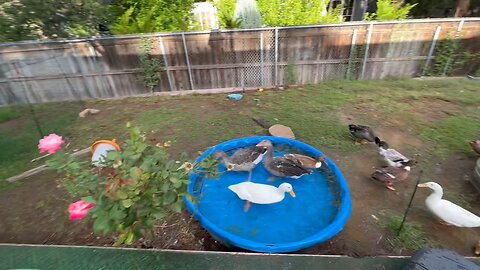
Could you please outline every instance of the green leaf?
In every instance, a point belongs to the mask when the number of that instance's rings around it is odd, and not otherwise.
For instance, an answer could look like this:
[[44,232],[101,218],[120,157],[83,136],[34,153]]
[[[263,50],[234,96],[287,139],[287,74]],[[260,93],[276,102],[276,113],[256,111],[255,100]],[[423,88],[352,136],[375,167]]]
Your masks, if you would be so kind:
[[95,220],[93,226],[93,228],[94,232],[99,233],[106,233],[110,231],[109,219],[107,217],[103,216],[98,216]]
[[135,236],[133,232],[128,232],[124,242],[125,244],[130,245],[132,244],[135,238]]
[[131,207],[133,203],[131,199],[125,199],[127,200],[123,200],[121,201],[122,205],[126,208],[130,208]]
[[168,205],[174,202],[177,196],[176,195],[174,192],[168,192],[168,194],[167,192],[163,198],[163,201],[164,205]]
[[164,170],[163,172],[162,170],[161,176],[163,179],[167,179],[169,175],[169,171],[168,170]]
[[141,177],[143,172],[140,168],[136,167],[132,167],[130,170],[130,174],[129,172],[131,178],[133,179],[131,180],[138,180],[136,181],[140,180]]
[[124,192],[121,190],[117,190],[115,193],[116,197],[119,199],[123,200],[128,198],[128,195]]
[[144,181],[146,181],[150,179],[151,175],[150,173],[143,173],[141,176],[141,180]]
[[179,179],[175,177],[170,177],[169,181],[170,179],[170,183],[171,182],[175,184],[176,183],[180,180]]
[[172,205],[172,210],[176,212],[177,213],[181,213],[183,209],[183,203],[181,200],[176,202]]
[[88,196],[80,198],[87,203],[95,203],[95,201],[92,196]]
[[164,218],[166,216],[165,212],[159,210],[159,211],[154,212],[152,215],[154,217],[159,220]]
[[108,160],[115,161],[119,159],[120,155],[117,151],[108,151],[106,156]]
[[169,190],[170,190],[170,183],[166,182],[164,182],[161,188],[161,191],[166,192]]
[[182,181],[178,181],[173,184],[174,188],[178,189],[179,188],[183,185],[183,182]]
[[137,147],[137,148],[136,152],[139,153],[143,153],[147,147],[147,145],[142,143],[143,144],[139,144]]

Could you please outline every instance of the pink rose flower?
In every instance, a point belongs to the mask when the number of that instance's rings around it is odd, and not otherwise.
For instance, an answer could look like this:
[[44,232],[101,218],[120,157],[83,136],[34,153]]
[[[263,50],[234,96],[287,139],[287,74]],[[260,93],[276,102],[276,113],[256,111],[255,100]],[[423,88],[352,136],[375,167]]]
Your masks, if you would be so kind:
[[86,217],[91,208],[92,208],[96,205],[93,203],[89,203],[89,204],[82,200],[80,200],[76,202],[69,205],[68,210],[68,211],[70,215],[69,219],[72,220],[80,220]]
[[55,154],[57,151],[61,150],[62,146],[65,142],[62,139],[62,137],[55,134],[51,134],[47,136],[46,136],[42,139],[39,140],[39,143],[38,148],[40,151],[40,153],[48,152],[48,154]]

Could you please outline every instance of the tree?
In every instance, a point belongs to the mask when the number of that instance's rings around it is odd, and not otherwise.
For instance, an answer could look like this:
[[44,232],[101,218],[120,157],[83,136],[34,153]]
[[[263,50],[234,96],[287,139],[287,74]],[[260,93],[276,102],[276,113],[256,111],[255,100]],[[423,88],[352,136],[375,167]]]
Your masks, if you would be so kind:
[[377,10],[375,13],[369,14],[365,17],[365,21],[380,21],[399,20],[403,20],[408,18],[410,11],[418,4],[406,4],[402,7],[402,3],[395,0],[378,0],[377,5]]
[[470,4],[470,0],[457,0],[456,11],[454,17],[463,17],[465,14],[469,9]]
[[343,22],[343,19],[341,15],[343,12],[343,6],[340,5],[328,13],[327,8],[330,0],[258,0],[257,3],[264,25],[269,26],[284,26],[303,25],[323,23]]
[[240,26],[245,29],[252,28],[257,28],[262,27],[262,20],[257,8],[255,0],[241,0],[237,2],[234,14],[234,20],[240,21]]
[[190,12],[193,6],[194,0],[145,0],[141,1],[135,0],[117,0],[110,4],[109,10],[112,17],[111,20],[114,22],[111,26],[111,30],[116,34],[148,33],[166,31],[188,31],[191,22],[190,17]]
[[47,39],[77,37],[86,37],[98,34],[98,25],[103,22],[102,14],[106,11],[104,7],[99,1],[91,0],[45,0],[41,1],[35,0],[5,0],[0,6],[0,42],[9,42],[25,40]]

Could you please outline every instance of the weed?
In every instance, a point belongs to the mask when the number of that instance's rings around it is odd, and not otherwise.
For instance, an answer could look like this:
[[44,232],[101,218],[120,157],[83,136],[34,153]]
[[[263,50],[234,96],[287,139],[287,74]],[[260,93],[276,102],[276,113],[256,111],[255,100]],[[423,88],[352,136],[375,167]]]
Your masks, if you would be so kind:
[[397,213],[389,212],[385,212],[382,219],[377,223],[381,228],[389,231],[392,235],[387,237],[386,241],[391,248],[399,249],[416,250],[428,247],[432,245],[423,230],[422,226],[416,222],[410,221],[405,222],[401,233],[397,235],[401,222],[403,217]]

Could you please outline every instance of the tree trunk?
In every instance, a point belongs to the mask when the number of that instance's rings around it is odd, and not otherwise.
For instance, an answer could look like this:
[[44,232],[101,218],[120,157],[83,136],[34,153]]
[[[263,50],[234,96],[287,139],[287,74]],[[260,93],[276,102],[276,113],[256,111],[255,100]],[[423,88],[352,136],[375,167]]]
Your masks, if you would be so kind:
[[469,8],[470,4],[470,0],[457,0],[456,9],[456,11],[454,17],[463,17],[467,12]]

